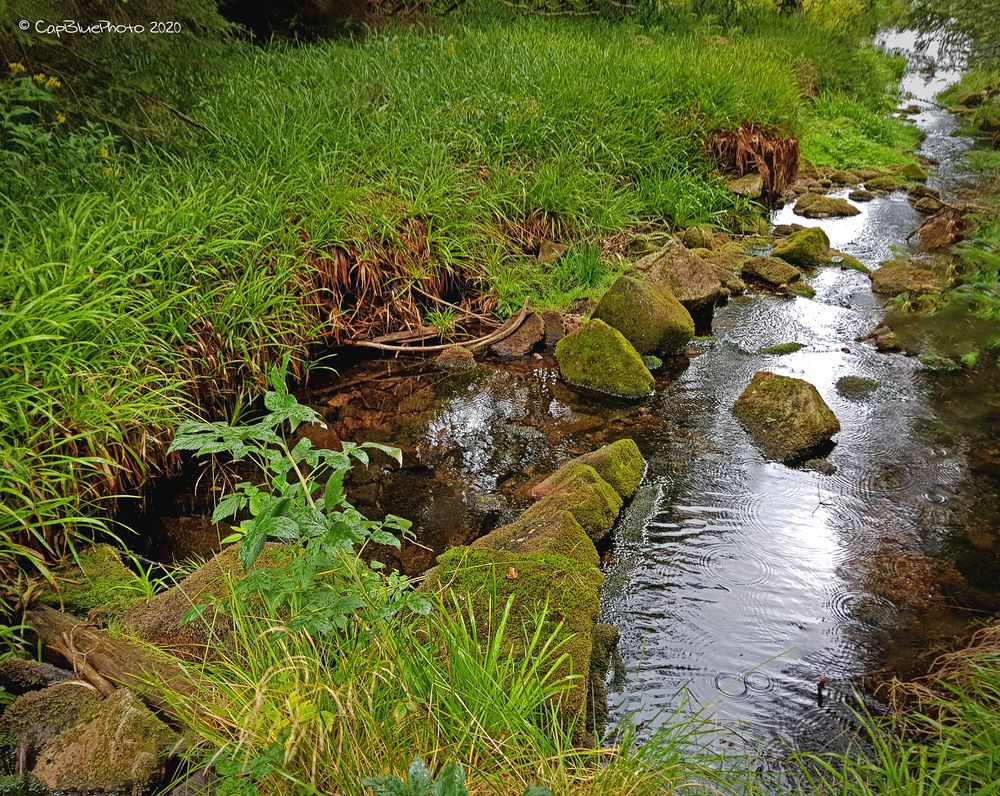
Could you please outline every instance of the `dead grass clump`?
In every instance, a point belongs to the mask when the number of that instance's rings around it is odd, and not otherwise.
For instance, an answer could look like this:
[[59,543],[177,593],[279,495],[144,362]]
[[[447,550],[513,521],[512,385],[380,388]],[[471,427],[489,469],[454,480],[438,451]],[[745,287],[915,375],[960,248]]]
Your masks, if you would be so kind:
[[708,143],[708,153],[722,171],[742,176],[756,172],[762,176],[764,197],[769,202],[777,198],[794,179],[798,171],[799,145],[798,139],[782,137],[751,123],[744,123],[735,131],[717,133]]

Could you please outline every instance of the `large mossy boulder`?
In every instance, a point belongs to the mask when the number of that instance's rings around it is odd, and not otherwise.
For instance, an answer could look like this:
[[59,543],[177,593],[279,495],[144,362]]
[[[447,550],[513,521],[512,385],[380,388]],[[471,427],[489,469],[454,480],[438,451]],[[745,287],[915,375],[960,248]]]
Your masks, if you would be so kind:
[[556,680],[573,674],[578,676],[559,700],[560,713],[569,720],[581,715],[586,708],[595,626],[600,606],[599,593],[604,577],[594,566],[557,554],[514,553],[460,546],[438,557],[438,565],[427,572],[423,588],[438,591],[448,605],[454,599],[476,618],[476,626],[484,639],[494,640],[506,601],[512,599],[511,611],[502,641],[503,647],[516,657],[525,657],[540,616],[544,613],[543,633],[562,643],[559,652],[567,654],[554,673]]
[[89,720],[67,729],[44,746],[32,773],[44,785],[57,794],[145,794],[162,778],[168,754],[176,740],[175,733],[146,708],[129,689],[119,689],[100,704]]
[[592,319],[558,342],[555,351],[561,375],[570,384],[613,396],[631,399],[643,398],[651,394],[655,383],[652,375],[643,363],[641,356],[620,332],[599,319]]
[[619,278],[604,295],[592,315],[618,330],[640,354],[655,354],[670,355],[681,351],[694,335],[694,322],[689,312],[666,287],[626,275]]
[[750,383],[735,403],[733,412],[763,452],[767,458],[784,462],[793,462],[804,458],[809,453],[829,442],[832,436],[840,431],[840,423],[813,385],[803,380],[763,371],[755,374]]
[[675,240],[671,240],[660,249],[638,260],[634,266],[635,274],[649,281],[666,286],[695,319],[711,317],[715,305],[725,294],[715,270],[710,264]]
[[859,214],[860,210],[845,199],[831,197],[816,193],[806,193],[799,198],[793,209],[795,214],[812,219],[820,219],[855,216]]
[[824,262],[830,255],[830,244],[829,239],[824,231],[816,226],[799,230],[778,241],[772,251],[772,255],[795,265],[810,265]]
[[873,291],[878,294],[893,296],[905,293],[922,294],[939,293],[946,287],[946,279],[941,275],[916,263],[904,260],[884,262],[880,267],[871,273]]
[[748,278],[775,287],[789,284],[801,278],[801,271],[784,260],[773,257],[751,257],[744,262],[742,272]]

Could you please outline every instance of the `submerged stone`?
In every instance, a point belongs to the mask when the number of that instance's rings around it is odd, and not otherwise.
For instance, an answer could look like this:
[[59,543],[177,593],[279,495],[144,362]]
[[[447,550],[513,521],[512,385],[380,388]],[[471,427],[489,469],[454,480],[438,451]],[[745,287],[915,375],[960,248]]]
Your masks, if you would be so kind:
[[556,357],[562,377],[571,384],[613,396],[632,399],[645,397],[651,394],[655,383],[652,375],[643,363],[639,354],[623,335],[600,319],[592,319],[575,331],[563,338],[556,346]]
[[471,350],[459,345],[453,345],[443,350],[434,360],[434,365],[441,370],[450,371],[465,371],[475,369],[476,363],[474,356]]
[[176,738],[175,733],[147,709],[130,690],[121,688],[103,701],[89,720],[65,731],[44,746],[32,773],[44,786],[63,794],[143,794],[163,776],[167,755]]
[[743,274],[749,278],[775,287],[788,284],[799,280],[801,276],[801,271],[783,260],[773,257],[750,257],[743,265]]
[[621,332],[624,336],[640,354],[656,353],[670,355],[679,352],[694,335],[694,322],[689,312],[665,286],[648,282],[629,276],[621,276],[611,287],[601,299],[592,317],[599,319]]
[[843,397],[855,400],[859,400],[867,397],[873,393],[879,386],[878,382],[872,379],[865,377],[850,375],[839,378],[835,385],[836,391]]
[[944,278],[933,271],[906,260],[898,260],[884,263],[871,274],[873,291],[878,294],[894,296],[904,293],[924,294],[929,293],[940,293],[946,285]]
[[756,373],[733,407],[733,412],[767,458],[785,462],[797,461],[829,440],[840,431],[839,421],[824,401],[814,386],[802,380],[762,371]]
[[761,349],[759,353],[770,355],[785,355],[797,352],[806,345],[799,342],[788,342],[766,347]]
[[810,265],[823,262],[830,254],[830,243],[826,233],[819,227],[809,227],[795,232],[777,242],[771,255],[793,264],[800,265]]
[[796,214],[813,219],[819,219],[854,216],[859,214],[860,210],[845,199],[835,198],[813,193],[807,193],[797,200],[793,210]]

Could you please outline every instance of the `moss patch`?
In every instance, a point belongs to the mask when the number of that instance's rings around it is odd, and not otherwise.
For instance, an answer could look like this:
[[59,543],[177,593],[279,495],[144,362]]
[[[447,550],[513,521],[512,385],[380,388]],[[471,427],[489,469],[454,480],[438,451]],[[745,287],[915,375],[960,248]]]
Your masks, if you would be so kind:
[[439,564],[427,573],[424,587],[453,595],[474,612],[480,633],[486,638],[491,636],[500,612],[508,599],[512,598],[512,608],[504,644],[514,655],[524,655],[529,634],[534,630],[537,617],[547,608],[544,630],[552,634],[561,623],[556,639],[563,643],[559,651],[568,656],[556,670],[556,678],[572,674],[577,678],[560,700],[560,710],[567,719],[578,715],[586,708],[588,678],[593,647],[593,630],[599,611],[599,592],[604,576],[594,567],[556,554],[523,554],[462,547],[448,551],[437,559]]
[[811,227],[794,232],[776,243],[772,255],[795,265],[806,265],[822,263],[829,256],[830,248],[829,240],[825,232],[817,227]]
[[603,321],[620,332],[640,354],[656,353],[669,355],[679,352],[694,335],[694,322],[689,312],[665,286],[643,281],[630,276],[623,276],[618,279],[602,298],[592,316]]
[[631,498],[637,490],[645,469],[645,461],[634,440],[625,438],[578,457],[576,462],[593,467],[600,477],[614,488],[623,499]]
[[799,198],[794,207],[794,212],[798,215],[813,219],[844,217],[859,215],[860,210],[845,199],[829,197],[816,193],[806,193]]
[[122,562],[118,551],[106,544],[100,544],[80,553],[76,559],[56,568],[54,573],[57,589],[47,589],[39,598],[40,603],[76,614],[87,614],[92,611],[108,618],[120,617],[130,606],[142,599],[142,593],[138,587],[137,578]]
[[802,380],[763,371],[756,374],[733,407],[734,413],[768,458],[786,462],[798,460],[824,443],[840,430],[839,421],[823,400],[814,386]]
[[838,394],[849,399],[855,400],[859,400],[867,397],[877,390],[879,385],[877,381],[865,377],[849,375],[842,377],[836,382],[835,387]]
[[635,399],[648,396],[652,391],[655,383],[652,375],[643,363],[640,355],[621,333],[599,319],[592,319],[575,331],[563,338],[556,346],[556,356],[562,377],[572,384],[618,397]]
[[867,180],[864,184],[865,189],[869,191],[881,191],[892,192],[898,190],[902,190],[905,186],[904,181],[897,176],[887,175]]
[[497,528],[474,542],[471,547],[502,552],[525,553],[546,553],[557,554],[582,564],[597,567],[601,561],[593,542],[570,511],[563,511],[544,516],[522,516],[513,523]]
[[773,286],[786,285],[801,279],[801,271],[783,260],[773,257],[753,257],[746,260],[743,266],[743,273],[749,278]]
[[814,298],[816,293],[815,289],[805,281],[800,280],[788,285],[787,289],[790,294],[807,298]]
[[62,732],[91,717],[104,700],[95,689],[84,684],[75,682],[66,682],[53,685],[41,690],[28,693],[15,700],[0,717],[0,736],[16,740],[16,744],[25,744],[32,759],[35,752]]
[[794,353],[805,347],[805,344],[797,342],[787,342],[775,345],[760,349],[760,353],[770,355],[784,355]]

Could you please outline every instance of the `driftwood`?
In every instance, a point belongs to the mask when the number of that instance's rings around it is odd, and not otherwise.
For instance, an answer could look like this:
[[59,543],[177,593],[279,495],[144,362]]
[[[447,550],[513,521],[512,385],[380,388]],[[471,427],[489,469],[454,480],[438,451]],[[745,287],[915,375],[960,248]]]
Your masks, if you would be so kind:
[[523,308],[509,321],[498,329],[485,336],[464,343],[452,343],[428,346],[389,345],[372,341],[358,341],[353,343],[354,346],[370,348],[378,350],[400,353],[426,353],[439,352],[457,345],[463,347],[471,349],[477,349],[499,341],[513,334],[519,327],[528,313],[528,302],[526,298]]
[[130,688],[152,708],[171,713],[171,707],[155,687],[155,683],[165,683],[172,689],[190,694],[192,687],[179,665],[166,654],[130,641],[115,638],[77,618],[57,610],[39,605],[27,610],[25,623],[32,627],[42,647],[49,653],[63,659],[71,666],[78,677],[90,683],[101,693],[107,695],[121,685]]

